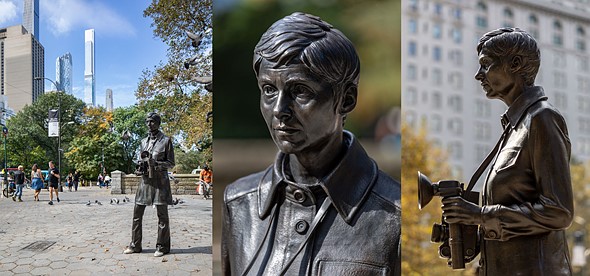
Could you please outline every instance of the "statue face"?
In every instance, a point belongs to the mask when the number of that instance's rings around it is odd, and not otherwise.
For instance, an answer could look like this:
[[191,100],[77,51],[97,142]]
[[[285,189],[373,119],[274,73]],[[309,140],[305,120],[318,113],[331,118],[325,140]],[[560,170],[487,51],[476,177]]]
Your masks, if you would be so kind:
[[481,82],[481,86],[486,93],[486,97],[490,99],[500,99],[509,105],[519,96],[523,89],[515,89],[517,84],[516,79],[521,77],[519,75],[509,71],[510,67],[506,59],[492,55],[484,47],[479,56],[479,62],[480,66],[475,76],[475,79]]
[[158,130],[160,125],[157,121],[152,118],[147,118],[145,122],[147,126],[148,127],[150,132],[154,132]]
[[332,141],[342,132],[342,115],[338,113],[337,102],[332,91],[332,85],[320,77],[314,74],[301,64],[295,64],[273,68],[274,63],[263,60],[260,66],[258,77],[258,84],[261,92],[260,103],[261,112],[273,139],[280,151],[290,154],[318,151]]

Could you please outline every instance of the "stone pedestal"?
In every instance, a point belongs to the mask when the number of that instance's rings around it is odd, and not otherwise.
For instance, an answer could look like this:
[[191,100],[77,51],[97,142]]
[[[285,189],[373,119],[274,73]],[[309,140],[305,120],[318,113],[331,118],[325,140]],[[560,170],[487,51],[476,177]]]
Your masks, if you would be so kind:
[[125,174],[123,172],[116,170],[118,171],[112,171],[111,174],[111,194],[120,194],[124,193],[123,180],[122,180]]

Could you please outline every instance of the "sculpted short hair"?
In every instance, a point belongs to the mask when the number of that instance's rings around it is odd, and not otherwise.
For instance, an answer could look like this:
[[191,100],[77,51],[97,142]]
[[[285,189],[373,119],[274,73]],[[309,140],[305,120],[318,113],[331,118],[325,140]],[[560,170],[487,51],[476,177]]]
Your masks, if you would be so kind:
[[504,57],[508,60],[515,56],[520,56],[524,65],[517,72],[524,80],[526,85],[532,86],[538,72],[540,64],[540,51],[534,38],[526,32],[518,28],[502,28],[488,32],[481,37],[477,46],[477,51],[479,55],[484,48],[492,54],[498,57]]
[[155,112],[151,112],[147,114],[146,119],[147,121],[147,119],[151,119],[155,121],[159,124],[161,124],[161,118],[159,114]]
[[360,68],[360,60],[353,45],[345,35],[328,23],[315,16],[299,12],[296,12],[277,21],[264,33],[254,50],[254,58],[253,67],[257,76],[263,59],[275,63],[275,67],[293,64],[302,64],[315,74],[326,79],[333,85],[339,86],[334,91],[346,89],[350,85],[358,87]]

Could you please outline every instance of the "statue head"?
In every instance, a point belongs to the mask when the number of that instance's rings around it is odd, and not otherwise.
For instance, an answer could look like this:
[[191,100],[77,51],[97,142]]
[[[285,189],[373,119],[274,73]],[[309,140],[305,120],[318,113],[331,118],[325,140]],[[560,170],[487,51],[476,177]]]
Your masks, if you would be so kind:
[[484,49],[490,54],[500,58],[505,62],[512,62],[515,57],[520,59],[521,65],[512,73],[519,75],[524,81],[525,85],[530,86],[534,85],[534,81],[538,72],[540,65],[540,51],[534,38],[526,32],[518,28],[502,28],[488,32],[481,37],[477,46],[477,53],[480,54]]
[[151,132],[157,131],[158,130],[161,123],[161,118],[159,114],[155,112],[151,112],[147,114],[145,122]]
[[261,93],[260,108],[273,139],[281,151],[288,153],[294,153],[326,143],[326,139],[332,139],[334,135],[341,135],[344,121],[347,114],[353,110],[356,104],[357,90],[360,68],[360,61],[352,43],[338,30],[316,16],[297,12],[278,20],[264,33],[255,48],[253,66]]

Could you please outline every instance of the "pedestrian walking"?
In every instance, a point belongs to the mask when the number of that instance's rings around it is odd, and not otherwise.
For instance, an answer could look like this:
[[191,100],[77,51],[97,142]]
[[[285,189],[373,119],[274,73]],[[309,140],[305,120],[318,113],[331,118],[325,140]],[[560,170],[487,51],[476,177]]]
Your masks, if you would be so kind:
[[54,165],[53,161],[49,161],[49,194],[50,198],[49,205],[53,205],[53,193],[55,193],[57,201],[58,202],[60,202],[59,195],[59,185],[60,173],[58,169]]
[[13,201],[16,201],[17,197],[19,202],[22,202],[22,194],[25,180],[24,167],[20,164],[17,171],[13,173],[13,178],[16,185],[16,191],[12,197]]
[[39,201],[39,196],[40,192],[43,187],[42,173],[40,168],[38,168],[37,164],[34,164],[32,168],[31,175],[31,181],[32,179],[31,187],[34,191],[34,201]]
[[68,188],[70,192],[72,191],[73,181],[73,174],[74,173],[70,172],[67,177],[66,179]]
[[76,170],[73,176],[74,190],[77,191],[79,182],[80,180],[80,172],[77,170]]

